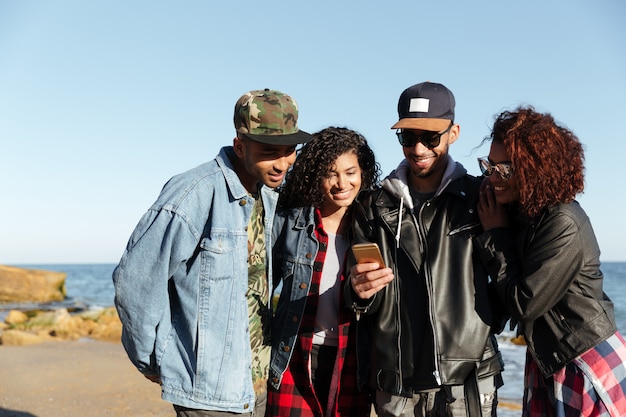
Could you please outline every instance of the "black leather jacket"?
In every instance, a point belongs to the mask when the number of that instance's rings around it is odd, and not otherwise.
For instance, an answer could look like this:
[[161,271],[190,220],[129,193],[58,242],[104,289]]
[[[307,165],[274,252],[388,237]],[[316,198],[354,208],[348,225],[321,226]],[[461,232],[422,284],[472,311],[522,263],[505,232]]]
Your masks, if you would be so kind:
[[616,330],[612,303],[603,292],[603,277],[600,267],[600,250],[588,217],[578,203],[574,202],[567,204],[558,204],[547,209],[535,219],[513,218],[510,229],[498,228],[486,232],[474,239],[480,256],[486,264],[492,277],[497,280],[497,290],[512,316],[512,321],[518,320],[530,352],[544,375],[548,377],[578,356],[614,334]]
[[409,396],[417,390],[430,389],[445,385],[462,385],[471,374],[480,378],[499,374],[504,367],[491,326],[496,322],[489,293],[487,272],[473,254],[472,237],[483,232],[475,210],[480,180],[467,174],[465,169],[450,158],[443,184],[435,196],[422,204],[418,211],[413,210],[405,173],[401,174],[403,163],[383,183],[383,189],[361,194],[354,210],[354,242],[378,242],[386,264],[394,270],[395,278],[387,287],[368,300],[360,300],[351,288],[345,292],[347,300],[360,317],[360,330],[364,325],[371,341],[370,366],[370,387],[395,395]]

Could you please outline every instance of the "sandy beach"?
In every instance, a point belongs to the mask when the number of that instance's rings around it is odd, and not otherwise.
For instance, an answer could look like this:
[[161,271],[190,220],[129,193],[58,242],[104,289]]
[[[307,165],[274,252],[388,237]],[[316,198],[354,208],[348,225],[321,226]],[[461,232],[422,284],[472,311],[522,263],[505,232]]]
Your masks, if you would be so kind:
[[[0,346],[0,417],[66,417],[70,416],[109,417],[125,416],[142,417],[173,417],[175,413],[171,405],[160,399],[160,387],[144,378],[131,364],[121,344],[83,339],[79,341],[57,341],[27,346]],[[520,406],[505,400],[500,402],[499,414],[505,417],[519,415]]]
[[0,417],[71,417],[75,416],[106,417],[122,416],[149,417],[174,416],[175,412],[170,404],[160,399],[160,387],[144,378],[131,364],[121,344],[96,341],[87,339],[79,341],[62,341],[26,346],[0,346]]

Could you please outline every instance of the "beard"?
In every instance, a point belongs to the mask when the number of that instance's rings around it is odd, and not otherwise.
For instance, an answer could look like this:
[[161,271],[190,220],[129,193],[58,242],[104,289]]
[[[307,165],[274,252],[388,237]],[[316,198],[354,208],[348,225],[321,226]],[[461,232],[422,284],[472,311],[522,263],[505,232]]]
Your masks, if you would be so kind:
[[433,173],[434,171],[431,166],[431,168],[426,170],[422,170],[418,172],[413,172],[414,176],[418,178],[426,178],[430,177]]

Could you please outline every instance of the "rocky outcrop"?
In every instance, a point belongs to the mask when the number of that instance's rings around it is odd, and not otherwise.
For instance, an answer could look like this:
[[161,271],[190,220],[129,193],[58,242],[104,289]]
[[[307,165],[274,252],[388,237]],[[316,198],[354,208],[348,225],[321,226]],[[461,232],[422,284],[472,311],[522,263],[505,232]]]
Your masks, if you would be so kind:
[[76,340],[86,337],[104,341],[119,342],[121,338],[122,326],[114,306],[96,310],[91,310],[78,313],[70,314],[67,309],[59,309],[51,311],[25,311],[11,310],[7,315],[4,322],[0,326],[0,345],[28,345],[57,340]]
[[28,302],[43,303],[63,300],[66,296],[65,280],[67,274],[63,272],[19,268],[10,266],[0,265],[0,303],[15,302]]

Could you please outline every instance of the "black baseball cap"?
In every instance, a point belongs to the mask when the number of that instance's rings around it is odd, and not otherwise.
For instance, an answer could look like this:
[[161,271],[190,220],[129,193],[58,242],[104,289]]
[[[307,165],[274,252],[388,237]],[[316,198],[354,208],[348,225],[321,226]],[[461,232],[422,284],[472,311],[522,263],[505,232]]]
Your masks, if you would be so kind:
[[415,129],[440,132],[446,129],[454,119],[455,98],[451,91],[442,84],[429,82],[424,82],[412,86],[404,90],[399,99],[398,106],[399,121],[390,128],[395,129]]

